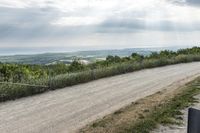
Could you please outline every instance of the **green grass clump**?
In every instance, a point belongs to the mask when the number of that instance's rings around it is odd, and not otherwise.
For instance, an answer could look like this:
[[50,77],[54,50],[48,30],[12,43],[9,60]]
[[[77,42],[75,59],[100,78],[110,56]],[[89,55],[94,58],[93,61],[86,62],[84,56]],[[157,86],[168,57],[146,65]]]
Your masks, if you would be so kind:
[[199,85],[200,81],[200,78],[193,83],[189,85],[187,89],[186,89],[180,94],[176,96],[175,97],[164,104],[155,108],[154,111],[147,116],[143,119],[136,123],[134,123],[127,128],[125,129],[121,129],[120,132],[127,133],[148,133],[154,129],[160,124],[164,125],[175,124],[181,124],[182,117],[183,113],[179,111],[197,102],[197,99],[194,98],[194,96],[200,93],[200,87],[197,85],[194,84],[198,83]]

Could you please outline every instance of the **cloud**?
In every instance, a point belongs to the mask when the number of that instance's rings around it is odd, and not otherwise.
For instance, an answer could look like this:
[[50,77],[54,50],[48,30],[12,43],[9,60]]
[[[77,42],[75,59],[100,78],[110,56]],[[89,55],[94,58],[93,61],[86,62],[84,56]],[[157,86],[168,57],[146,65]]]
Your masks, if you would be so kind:
[[189,6],[196,6],[194,7],[200,6],[200,1],[198,0],[170,0],[170,2],[177,4]]
[[196,6],[200,6],[200,1],[198,0],[187,0],[186,2],[189,4]]
[[87,16],[85,17],[63,17],[58,20],[57,20],[54,22],[52,22],[53,25],[57,25],[66,26],[64,25],[69,26],[82,26],[93,25],[97,25],[103,22],[103,19],[101,18],[95,17],[91,17]]
[[[187,1],[183,0],[167,0],[147,0],[143,1],[139,0],[124,0],[123,2],[120,0],[90,0],[88,3],[88,0],[47,0],[31,0],[27,1],[21,0],[15,0],[11,1],[5,0],[0,0],[0,47],[7,43],[14,45],[21,45],[21,42],[31,46],[35,43],[42,46],[50,46],[54,42],[66,43],[71,44],[76,42],[77,47],[82,45],[82,42],[89,43],[86,45],[91,45],[100,42],[101,38],[109,40],[110,42],[114,44],[116,39],[112,39],[115,37],[123,36],[123,38],[128,37],[137,33],[159,32],[164,34],[168,32],[173,34],[185,32],[196,32],[200,31],[200,8],[192,6],[200,2],[193,0]],[[180,2],[187,4],[189,6],[181,6]],[[148,42],[144,38],[143,43]],[[44,45],[40,42],[46,43]],[[173,4],[178,2],[179,4]],[[92,37],[95,36],[95,39]],[[98,36],[94,35],[98,34]]]
[[50,30],[54,31],[54,28],[48,22],[59,18],[60,13],[56,9],[50,8],[41,8],[37,7],[31,8],[16,8],[4,7],[0,7],[0,14],[1,18],[0,23],[0,37],[1,39],[8,38],[26,38],[30,39],[31,37],[33,38],[37,36],[37,37],[41,37],[46,34],[49,34]]
[[115,32],[119,34],[121,33],[132,32],[152,31],[173,32],[174,31],[182,32],[185,32],[200,31],[200,26],[199,24],[200,22],[190,23],[174,22],[167,20],[162,20],[150,22],[146,23],[146,21],[141,19],[109,19],[103,22],[99,27],[99,32],[104,33],[108,32],[108,33],[112,32],[111,33]]

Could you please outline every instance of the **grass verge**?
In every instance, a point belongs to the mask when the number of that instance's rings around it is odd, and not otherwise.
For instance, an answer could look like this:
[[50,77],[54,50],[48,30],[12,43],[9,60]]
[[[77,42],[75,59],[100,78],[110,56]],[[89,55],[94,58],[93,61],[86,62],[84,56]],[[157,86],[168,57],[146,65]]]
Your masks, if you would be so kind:
[[145,98],[133,103],[130,105],[117,111],[112,114],[107,116],[100,120],[98,120],[92,124],[87,126],[84,128],[80,130],[80,132],[85,133],[105,133],[103,132],[110,133],[148,133],[154,129],[160,124],[164,125],[173,124],[181,124],[182,122],[182,114],[181,110],[197,102],[197,99],[194,98],[194,96],[200,93],[200,78],[197,78],[197,79],[189,83],[185,86],[175,90],[169,92],[166,90],[162,92],[159,92],[146,98]]

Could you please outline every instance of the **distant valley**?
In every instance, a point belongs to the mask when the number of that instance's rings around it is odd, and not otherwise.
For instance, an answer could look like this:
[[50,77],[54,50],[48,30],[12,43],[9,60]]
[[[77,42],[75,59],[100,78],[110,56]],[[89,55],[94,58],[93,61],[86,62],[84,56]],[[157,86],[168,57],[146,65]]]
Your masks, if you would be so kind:
[[136,53],[144,55],[148,55],[154,51],[159,51],[164,49],[175,50],[179,48],[172,47],[174,48],[170,47],[168,48],[132,48],[128,49],[110,50],[103,50],[85,51],[72,52],[60,53],[47,53],[41,54],[23,55],[16,55],[0,56],[0,62],[5,63],[10,63],[29,64],[39,64],[44,65],[55,64],[61,62],[66,64],[70,64],[74,59],[78,58],[82,62],[85,64],[87,64],[91,62],[94,62],[98,60],[103,60],[109,55],[116,55],[122,57],[131,55],[132,53]]

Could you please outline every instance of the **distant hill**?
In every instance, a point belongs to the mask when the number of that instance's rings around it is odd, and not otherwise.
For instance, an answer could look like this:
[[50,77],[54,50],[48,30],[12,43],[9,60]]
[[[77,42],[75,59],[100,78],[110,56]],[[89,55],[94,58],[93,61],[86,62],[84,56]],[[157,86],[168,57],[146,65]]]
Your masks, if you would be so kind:
[[153,51],[159,51],[163,49],[177,50],[175,49],[177,48],[131,48],[129,49],[111,50],[104,50],[86,51],[71,52],[63,53],[46,53],[42,54],[24,55],[20,55],[4,56],[0,56],[0,62],[5,63],[11,63],[30,64],[41,64],[45,65],[52,64],[59,62],[63,62],[67,64],[70,64],[74,58],[79,58],[85,62],[93,62],[97,60],[101,60],[106,58],[109,55],[117,55],[121,57],[131,55],[133,52],[144,55],[148,55]]

